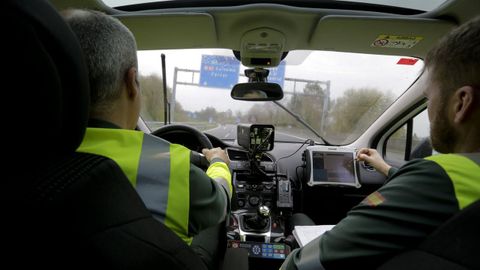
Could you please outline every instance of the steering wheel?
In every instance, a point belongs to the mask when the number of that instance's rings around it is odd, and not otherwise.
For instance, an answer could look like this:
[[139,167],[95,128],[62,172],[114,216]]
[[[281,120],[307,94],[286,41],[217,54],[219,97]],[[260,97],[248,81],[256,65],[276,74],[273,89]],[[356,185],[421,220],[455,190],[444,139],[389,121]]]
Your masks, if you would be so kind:
[[[179,124],[169,124],[171,125],[166,125],[159,128],[151,133],[153,135],[169,141],[168,136],[169,135],[179,131],[187,133],[193,135],[199,142],[202,149],[205,148],[212,149],[213,147],[211,142],[205,134],[197,129],[190,126]],[[191,163],[203,169],[208,168],[209,164],[204,155],[197,152],[191,149]]]

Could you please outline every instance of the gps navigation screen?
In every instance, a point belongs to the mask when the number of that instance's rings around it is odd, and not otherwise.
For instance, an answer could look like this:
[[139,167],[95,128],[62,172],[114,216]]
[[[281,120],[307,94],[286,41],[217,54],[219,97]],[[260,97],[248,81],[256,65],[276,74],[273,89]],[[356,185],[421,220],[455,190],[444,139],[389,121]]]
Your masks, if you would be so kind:
[[312,152],[313,166],[313,182],[321,182],[344,183],[355,183],[354,164],[354,160],[353,156],[351,152],[319,152],[315,151]]

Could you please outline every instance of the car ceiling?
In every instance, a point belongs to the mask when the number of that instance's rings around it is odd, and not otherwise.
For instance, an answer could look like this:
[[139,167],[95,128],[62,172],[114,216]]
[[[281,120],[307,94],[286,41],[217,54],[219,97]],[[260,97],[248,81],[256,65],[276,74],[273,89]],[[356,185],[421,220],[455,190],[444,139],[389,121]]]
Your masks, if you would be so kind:
[[[210,7],[174,8],[134,11],[125,11],[109,8],[100,1],[92,0],[56,0],[52,3],[59,9],[71,7],[90,8],[101,10],[118,18],[135,34],[139,50],[194,48],[227,48],[239,51],[245,42],[262,43],[262,37],[255,37],[255,30],[259,29],[273,34],[280,33],[277,39],[268,41],[280,44],[283,51],[298,50],[323,50],[413,56],[423,58],[430,47],[442,36],[452,28],[480,13],[480,5],[473,6],[471,0],[458,0],[450,1],[430,12],[411,15],[402,15],[369,11],[337,9],[296,7],[274,4],[252,4],[227,7]],[[388,35],[418,37],[424,38],[417,45],[410,49],[398,48],[384,48],[372,47],[372,42],[380,35]]]

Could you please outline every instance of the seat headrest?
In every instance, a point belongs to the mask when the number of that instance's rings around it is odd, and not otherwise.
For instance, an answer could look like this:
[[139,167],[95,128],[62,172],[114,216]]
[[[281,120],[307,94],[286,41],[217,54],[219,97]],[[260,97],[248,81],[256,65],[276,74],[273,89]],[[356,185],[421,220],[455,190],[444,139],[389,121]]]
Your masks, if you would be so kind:
[[79,43],[71,29],[51,4],[43,0],[5,0],[1,2],[2,10],[1,23],[3,30],[3,58],[1,63],[7,68],[7,75],[2,79],[8,83],[2,92],[7,93],[2,109],[8,124],[3,128],[7,131],[7,144],[12,147],[13,155],[17,157],[38,158],[53,155],[64,154],[75,151],[83,138],[88,119],[89,99],[89,87],[87,70]]

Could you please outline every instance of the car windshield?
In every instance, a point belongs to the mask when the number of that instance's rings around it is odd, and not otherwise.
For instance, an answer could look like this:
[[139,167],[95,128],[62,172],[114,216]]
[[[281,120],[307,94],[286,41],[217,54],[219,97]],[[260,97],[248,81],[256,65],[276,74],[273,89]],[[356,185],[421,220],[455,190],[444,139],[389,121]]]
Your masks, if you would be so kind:
[[319,143],[327,142],[337,145],[349,144],[359,137],[420,75],[423,69],[423,60],[411,57],[393,56],[323,51],[291,51],[278,67],[270,69],[269,82],[276,82],[283,88],[284,98],[278,102],[292,113],[289,113],[272,101],[264,102],[240,101],[231,98],[230,91],[235,84],[248,81],[243,72],[249,67],[243,66],[234,56],[231,50],[217,49],[181,49],[183,50],[138,51],[140,76],[143,100],[141,115],[150,129],[154,130],[165,123],[161,55],[165,55],[168,107],[172,113],[169,120],[173,123],[188,124],[223,140],[236,140],[236,125],[242,123],[274,124],[276,131],[275,140],[296,142],[311,139]]

